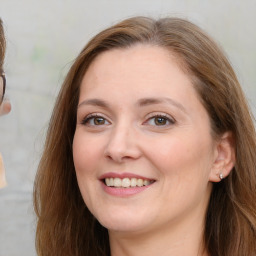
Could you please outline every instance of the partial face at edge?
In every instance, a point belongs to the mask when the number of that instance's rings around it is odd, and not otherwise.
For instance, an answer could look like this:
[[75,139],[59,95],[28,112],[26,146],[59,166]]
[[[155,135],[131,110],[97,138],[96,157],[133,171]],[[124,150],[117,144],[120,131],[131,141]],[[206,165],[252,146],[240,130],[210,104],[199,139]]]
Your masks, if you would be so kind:
[[[155,46],[146,46],[141,45],[126,49],[118,49],[105,52],[99,55],[90,66],[82,81],[77,114],[77,124],[73,144],[73,157],[80,191],[88,208],[101,224],[111,230],[127,232],[131,231],[142,232],[152,231],[160,227],[168,228],[190,218],[203,218],[208,202],[211,189],[209,178],[216,155],[216,146],[211,134],[209,117],[189,79],[182,71],[166,50]],[[114,188],[104,183],[114,181]],[[139,179],[145,184],[142,188]]]
[[3,99],[4,82],[3,78],[4,77],[0,76],[0,104],[1,102],[0,107],[0,116],[3,115],[8,114],[11,110],[11,105],[9,100]]

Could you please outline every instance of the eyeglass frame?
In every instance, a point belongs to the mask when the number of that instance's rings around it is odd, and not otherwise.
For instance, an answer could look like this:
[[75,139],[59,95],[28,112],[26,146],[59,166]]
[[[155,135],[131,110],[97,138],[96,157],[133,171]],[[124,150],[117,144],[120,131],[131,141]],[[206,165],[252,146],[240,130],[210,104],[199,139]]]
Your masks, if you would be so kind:
[[1,78],[2,76],[3,82],[3,94],[0,100],[0,106],[2,103],[4,98],[6,86],[6,80],[5,73],[2,71],[0,74]]

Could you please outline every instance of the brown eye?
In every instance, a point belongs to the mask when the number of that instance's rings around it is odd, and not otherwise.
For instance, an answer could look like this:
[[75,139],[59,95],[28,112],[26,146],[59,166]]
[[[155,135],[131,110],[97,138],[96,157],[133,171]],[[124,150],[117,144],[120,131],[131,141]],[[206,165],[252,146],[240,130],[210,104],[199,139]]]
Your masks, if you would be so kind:
[[167,118],[161,117],[155,117],[154,120],[155,124],[159,126],[164,125],[166,125],[167,121]]
[[99,126],[108,125],[111,123],[108,120],[101,116],[94,115],[90,115],[86,117],[82,120],[81,124],[89,126]]
[[157,114],[146,120],[145,124],[152,126],[161,127],[159,126],[167,127],[171,125],[175,124],[175,120],[171,117],[168,114],[168,116],[164,114],[159,115]]
[[105,119],[101,117],[96,117],[92,120],[94,120],[94,125],[104,125],[105,123]]

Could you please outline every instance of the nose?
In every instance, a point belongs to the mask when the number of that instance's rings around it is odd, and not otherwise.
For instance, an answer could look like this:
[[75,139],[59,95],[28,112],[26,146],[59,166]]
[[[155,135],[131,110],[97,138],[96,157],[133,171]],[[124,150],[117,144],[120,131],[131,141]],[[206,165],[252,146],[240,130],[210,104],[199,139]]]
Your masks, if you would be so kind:
[[111,133],[108,140],[105,151],[105,157],[106,157],[118,163],[122,163],[126,160],[138,159],[141,155],[141,151],[139,147],[138,142],[139,142],[136,129],[133,127],[125,125],[119,125],[121,126],[117,126],[111,130]]

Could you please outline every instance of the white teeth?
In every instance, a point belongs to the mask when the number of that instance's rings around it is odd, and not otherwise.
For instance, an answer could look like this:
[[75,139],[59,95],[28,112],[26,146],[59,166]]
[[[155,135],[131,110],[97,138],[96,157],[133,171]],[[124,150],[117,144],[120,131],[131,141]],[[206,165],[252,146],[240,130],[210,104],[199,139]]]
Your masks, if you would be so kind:
[[130,187],[130,183],[131,183],[129,178],[124,178],[122,181],[122,187]]
[[107,178],[106,177],[105,182],[107,186],[112,186],[110,184],[110,180],[111,179]]
[[140,187],[149,185],[154,182],[153,181],[134,178],[126,178],[122,179],[118,178],[105,178],[105,184],[110,187],[121,187],[125,188],[132,187]]
[[122,180],[119,178],[114,178],[114,182],[113,186],[116,187],[121,187],[122,185]]
[[112,178],[106,178],[105,181],[106,185],[109,186],[114,186],[114,179]]
[[144,180],[143,185],[146,186],[150,184],[150,181],[148,180]]
[[132,178],[131,181],[131,187],[136,187],[137,183],[137,179],[136,178]]
[[143,180],[142,179],[138,179],[137,182],[137,186],[142,187],[143,185]]

